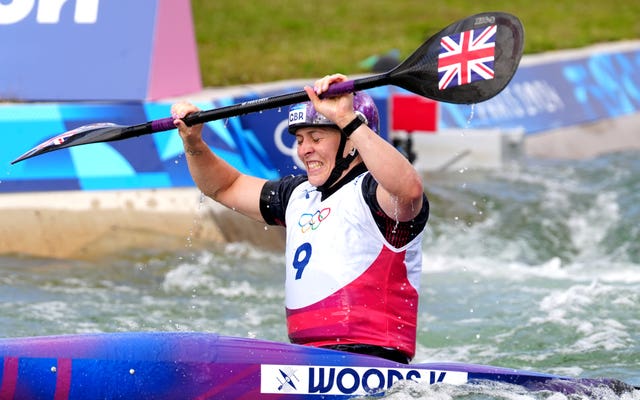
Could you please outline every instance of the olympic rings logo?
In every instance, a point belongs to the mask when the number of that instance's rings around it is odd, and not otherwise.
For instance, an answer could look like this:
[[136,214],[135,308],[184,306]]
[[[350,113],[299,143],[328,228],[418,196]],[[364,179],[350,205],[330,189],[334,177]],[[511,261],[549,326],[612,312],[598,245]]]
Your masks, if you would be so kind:
[[319,227],[321,222],[327,218],[330,214],[331,210],[330,208],[323,208],[325,209],[319,210],[312,214],[310,213],[303,213],[300,218],[298,224],[301,228],[302,233],[306,233],[310,230],[315,230]]

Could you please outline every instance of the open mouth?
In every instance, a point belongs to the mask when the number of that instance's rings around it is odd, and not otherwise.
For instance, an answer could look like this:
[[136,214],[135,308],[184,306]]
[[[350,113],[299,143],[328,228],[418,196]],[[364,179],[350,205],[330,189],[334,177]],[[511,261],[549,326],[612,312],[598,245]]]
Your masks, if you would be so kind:
[[319,161],[310,161],[306,163],[308,172],[309,171],[311,171],[319,169],[322,167],[323,163]]

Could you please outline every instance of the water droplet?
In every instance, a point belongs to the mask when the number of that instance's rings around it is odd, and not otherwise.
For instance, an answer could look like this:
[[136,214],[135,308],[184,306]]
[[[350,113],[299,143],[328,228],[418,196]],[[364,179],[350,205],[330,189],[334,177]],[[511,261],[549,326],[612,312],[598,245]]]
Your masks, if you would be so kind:
[[398,200],[397,196],[392,196],[392,200],[394,204],[394,213],[393,217],[395,221],[395,224],[392,230],[392,234],[395,234],[399,225],[399,211]]
[[135,370],[134,369],[130,369],[129,372],[132,376],[133,375],[135,374]]
[[471,104],[470,110],[470,114],[469,117],[466,122],[468,128],[471,124],[472,120],[474,116],[475,108],[475,104]]
[[57,368],[54,366],[52,366],[50,370],[51,370],[52,373],[56,373],[57,372]]

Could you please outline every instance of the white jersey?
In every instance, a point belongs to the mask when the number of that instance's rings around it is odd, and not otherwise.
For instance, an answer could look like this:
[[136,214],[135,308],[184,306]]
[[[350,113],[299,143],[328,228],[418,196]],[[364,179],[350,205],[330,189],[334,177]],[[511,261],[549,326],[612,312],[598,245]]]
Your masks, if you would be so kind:
[[292,192],[286,207],[285,219],[287,231],[286,266],[286,301],[289,336],[293,342],[318,346],[349,343],[370,344],[397,348],[412,357],[415,351],[418,293],[422,258],[421,233],[401,248],[395,248],[387,241],[377,225],[362,193],[362,183],[367,173],[363,173],[323,200],[315,187],[306,182],[301,183]]

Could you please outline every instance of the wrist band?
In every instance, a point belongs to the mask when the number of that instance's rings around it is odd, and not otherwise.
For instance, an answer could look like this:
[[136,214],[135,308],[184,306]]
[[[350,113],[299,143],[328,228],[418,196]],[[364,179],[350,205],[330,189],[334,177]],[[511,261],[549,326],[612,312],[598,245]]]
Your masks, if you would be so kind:
[[358,112],[355,117],[351,122],[341,129],[344,135],[348,138],[349,138],[352,133],[363,124],[367,122],[365,118],[362,114]]

